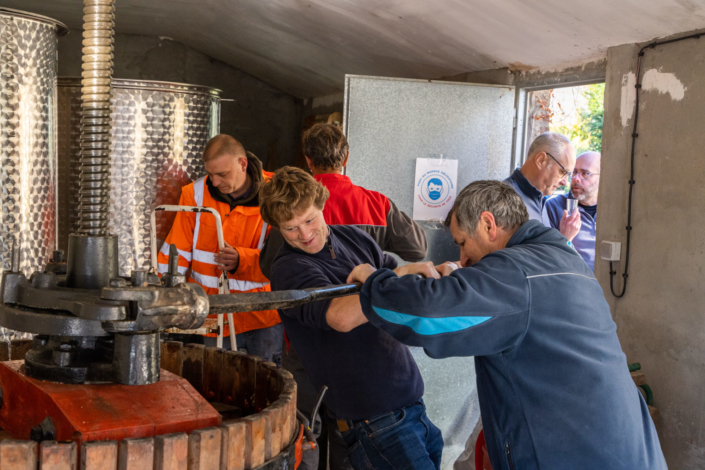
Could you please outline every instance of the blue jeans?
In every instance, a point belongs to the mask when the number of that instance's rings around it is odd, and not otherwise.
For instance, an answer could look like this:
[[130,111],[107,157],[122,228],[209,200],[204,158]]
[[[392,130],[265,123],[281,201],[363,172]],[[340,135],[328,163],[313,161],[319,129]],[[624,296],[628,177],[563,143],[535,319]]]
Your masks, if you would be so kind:
[[[242,352],[263,358],[264,360],[273,362],[279,367],[281,367],[281,359],[284,329],[282,324],[280,323],[271,327],[244,332],[236,335],[237,349]],[[216,347],[217,338],[213,337],[204,337],[204,344],[208,347]],[[230,351],[230,336],[223,338],[223,348]]]
[[391,469],[421,469],[436,470],[440,468],[443,445],[442,432],[428,419],[423,399],[416,403],[367,420],[353,421],[347,420],[349,430],[343,432],[343,437],[348,447],[347,451],[351,465],[356,470]]

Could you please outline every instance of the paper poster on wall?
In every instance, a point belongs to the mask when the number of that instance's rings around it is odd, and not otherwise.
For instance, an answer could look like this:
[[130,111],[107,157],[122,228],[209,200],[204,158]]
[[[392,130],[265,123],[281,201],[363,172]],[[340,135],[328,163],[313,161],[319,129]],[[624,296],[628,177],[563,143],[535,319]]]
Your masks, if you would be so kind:
[[428,220],[437,219],[444,220],[451,208],[455,199],[457,190],[457,180],[458,160],[453,160],[440,158],[417,158],[416,163],[413,214],[413,220]]

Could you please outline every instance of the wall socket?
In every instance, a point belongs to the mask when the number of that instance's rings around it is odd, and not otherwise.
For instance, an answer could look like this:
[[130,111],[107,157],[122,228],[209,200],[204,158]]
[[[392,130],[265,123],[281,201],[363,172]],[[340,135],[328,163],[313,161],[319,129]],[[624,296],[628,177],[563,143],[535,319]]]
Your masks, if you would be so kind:
[[601,241],[601,249],[600,256],[601,254],[601,259],[609,261],[619,261],[621,256],[621,242],[611,241]]

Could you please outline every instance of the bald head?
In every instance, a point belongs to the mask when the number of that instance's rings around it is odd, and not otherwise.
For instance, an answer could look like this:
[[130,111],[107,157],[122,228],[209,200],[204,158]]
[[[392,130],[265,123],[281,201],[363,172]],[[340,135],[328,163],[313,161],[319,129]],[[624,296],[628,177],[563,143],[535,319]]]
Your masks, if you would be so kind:
[[581,154],[577,157],[575,169],[580,169],[590,167],[589,171],[594,172],[599,172],[600,170],[601,152],[588,151]]
[[588,206],[597,205],[598,192],[599,188],[601,153],[592,151],[583,153],[577,157],[575,167],[574,175],[571,184],[571,191],[574,197],[579,200],[581,204]]
[[246,153],[244,148],[241,143],[231,136],[223,134],[219,134],[208,141],[203,153],[203,159],[205,163],[219,158],[223,156],[230,156],[236,158],[246,158]]

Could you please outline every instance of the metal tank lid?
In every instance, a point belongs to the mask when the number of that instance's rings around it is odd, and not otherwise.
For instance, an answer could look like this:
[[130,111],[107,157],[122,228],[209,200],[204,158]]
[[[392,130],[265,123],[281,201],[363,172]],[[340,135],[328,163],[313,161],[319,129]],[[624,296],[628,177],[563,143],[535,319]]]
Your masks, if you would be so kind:
[[[218,98],[222,92],[220,89],[206,86],[172,82],[144,80],[124,79],[119,79],[113,78],[111,85],[114,88],[167,92],[168,93],[207,94]],[[81,87],[81,77],[58,77],[57,82],[58,86],[63,87]]]
[[16,17],[39,22],[51,25],[56,28],[57,36],[60,37],[65,35],[69,32],[69,28],[63,23],[51,18],[29,12],[8,8],[4,7],[0,7],[0,15]]

